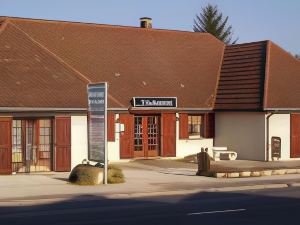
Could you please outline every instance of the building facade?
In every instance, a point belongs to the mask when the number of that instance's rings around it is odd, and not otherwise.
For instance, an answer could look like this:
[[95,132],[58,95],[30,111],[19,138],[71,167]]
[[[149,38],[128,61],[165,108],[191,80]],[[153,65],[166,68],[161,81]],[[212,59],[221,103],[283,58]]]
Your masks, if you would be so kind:
[[153,29],[146,24],[149,18],[144,19],[142,28],[69,22],[0,17],[0,174],[9,174],[16,172],[69,171],[87,157],[88,152],[87,111],[87,83],[108,82],[108,157],[111,162],[125,159],[159,157],[183,157],[197,153],[204,149],[212,156],[212,146],[225,146],[238,153],[238,159],[261,160],[286,160],[300,157],[300,125],[298,113],[300,106],[299,82],[300,62],[273,43],[268,41],[226,46],[210,34]]

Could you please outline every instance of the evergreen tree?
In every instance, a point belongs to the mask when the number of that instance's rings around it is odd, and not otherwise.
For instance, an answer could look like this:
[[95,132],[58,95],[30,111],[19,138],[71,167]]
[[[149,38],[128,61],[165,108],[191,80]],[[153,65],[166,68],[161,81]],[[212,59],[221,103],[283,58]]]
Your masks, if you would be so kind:
[[202,8],[202,12],[198,15],[197,14],[194,20],[194,24],[193,28],[195,32],[207,32],[213,35],[217,38],[222,41],[226,44],[235,44],[237,40],[232,41],[233,37],[233,30],[231,25],[227,26],[228,18],[228,16],[224,18],[223,13],[219,12],[217,6],[214,6],[210,4],[209,4],[204,8]]

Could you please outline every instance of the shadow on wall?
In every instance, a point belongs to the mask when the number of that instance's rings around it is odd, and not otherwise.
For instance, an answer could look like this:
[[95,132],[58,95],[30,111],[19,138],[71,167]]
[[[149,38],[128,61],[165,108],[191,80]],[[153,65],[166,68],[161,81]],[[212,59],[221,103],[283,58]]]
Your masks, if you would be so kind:
[[[125,199],[108,199],[100,196],[84,195],[71,198],[63,201],[46,204],[31,206],[5,206],[0,201],[0,212],[1,224],[6,225],[23,224],[21,225],[31,224],[29,225],[41,224],[45,225],[52,224],[60,225],[93,224],[156,224],[228,224],[253,224],[257,225],[262,224],[297,224],[300,203],[299,199],[286,197],[274,197],[270,195],[270,190],[258,193],[262,193],[258,195],[255,191],[249,194],[239,193],[228,193],[204,192],[186,197],[181,196],[171,197],[163,196],[151,198]],[[272,190],[278,194],[279,190]],[[16,203],[7,203],[11,205]]]

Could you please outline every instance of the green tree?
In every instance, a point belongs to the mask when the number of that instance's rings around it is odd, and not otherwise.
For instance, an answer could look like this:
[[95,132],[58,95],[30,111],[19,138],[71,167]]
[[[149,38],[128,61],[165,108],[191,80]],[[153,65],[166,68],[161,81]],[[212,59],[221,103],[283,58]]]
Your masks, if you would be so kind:
[[226,44],[235,44],[238,39],[232,40],[233,38],[233,29],[231,25],[227,25],[228,20],[228,16],[224,17],[222,13],[218,11],[218,7],[216,5],[214,6],[210,4],[209,4],[204,8],[202,8],[202,12],[198,15],[197,14],[195,20],[194,18],[194,23],[193,30],[196,32],[207,32],[213,35],[217,38],[222,41]]

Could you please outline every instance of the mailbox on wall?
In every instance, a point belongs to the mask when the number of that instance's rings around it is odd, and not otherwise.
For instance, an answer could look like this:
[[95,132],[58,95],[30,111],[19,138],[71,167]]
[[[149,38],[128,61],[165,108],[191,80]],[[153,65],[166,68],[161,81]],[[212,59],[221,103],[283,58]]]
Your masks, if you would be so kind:
[[281,158],[281,139],[282,138],[278,137],[273,136],[272,138],[271,136],[271,144],[272,158],[277,158],[277,159]]

